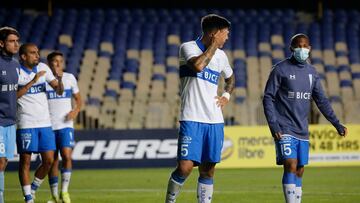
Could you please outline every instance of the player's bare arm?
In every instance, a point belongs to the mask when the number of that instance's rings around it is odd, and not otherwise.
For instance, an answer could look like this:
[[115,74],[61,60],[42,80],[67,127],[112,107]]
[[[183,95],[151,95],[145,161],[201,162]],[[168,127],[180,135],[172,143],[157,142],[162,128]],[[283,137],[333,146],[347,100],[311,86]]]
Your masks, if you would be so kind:
[[216,97],[217,101],[218,102],[216,102],[219,107],[223,108],[229,101],[231,93],[232,93],[235,86],[235,77],[233,73],[229,78],[225,79],[225,87],[224,89],[225,91],[223,95],[219,97],[219,96]]
[[46,71],[41,71],[37,73],[36,73],[33,79],[28,83],[24,86],[18,89],[17,94],[17,98],[19,98],[23,96],[31,87],[32,85],[38,81],[38,79],[46,73]]
[[81,93],[76,93],[78,94],[73,94],[73,95],[75,102],[75,108],[67,114],[66,119],[67,120],[74,120],[77,116],[81,109],[82,104],[82,100],[80,94]]
[[64,88],[62,80],[62,75],[60,76],[57,75],[56,77],[57,79],[52,80],[49,84],[56,92],[58,95],[62,95],[64,91]]
[[192,59],[188,60],[187,65],[197,72],[201,72],[205,66],[206,67],[208,65],[215,53],[218,48],[221,47],[228,33],[227,31],[223,30],[222,31],[218,30],[216,33],[211,36],[211,42],[204,53],[199,56],[191,58]]

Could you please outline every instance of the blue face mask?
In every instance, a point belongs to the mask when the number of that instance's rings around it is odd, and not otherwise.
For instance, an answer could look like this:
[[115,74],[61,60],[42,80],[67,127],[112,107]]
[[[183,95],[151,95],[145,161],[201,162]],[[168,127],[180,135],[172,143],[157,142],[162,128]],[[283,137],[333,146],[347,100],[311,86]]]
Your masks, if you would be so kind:
[[293,52],[293,54],[295,58],[298,62],[303,63],[308,59],[309,55],[310,49],[306,48],[295,48]]

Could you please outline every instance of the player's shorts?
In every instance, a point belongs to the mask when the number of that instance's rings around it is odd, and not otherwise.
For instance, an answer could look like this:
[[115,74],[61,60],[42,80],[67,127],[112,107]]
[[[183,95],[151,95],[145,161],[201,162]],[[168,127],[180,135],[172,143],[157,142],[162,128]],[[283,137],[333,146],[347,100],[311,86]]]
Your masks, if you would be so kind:
[[49,151],[56,150],[55,136],[53,131],[51,127],[46,127],[42,128],[36,128],[18,129],[16,133],[17,134],[16,138],[18,153],[27,153],[25,152],[33,153],[37,153]]
[[8,159],[10,159],[14,157],[15,150],[16,136],[16,129],[15,125],[11,125],[9,126],[0,126],[0,157],[4,157]]
[[221,158],[221,150],[223,145],[224,135],[224,123],[216,124],[210,124],[197,122],[187,121],[180,121],[180,127],[178,141],[178,150],[177,152],[178,160],[190,160],[194,161],[196,165],[207,162],[216,163],[220,162]]
[[309,152],[309,141],[305,140],[301,140],[294,137],[290,135],[284,134],[281,139],[282,140],[275,141],[276,153],[276,164],[279,165],[283,165],[284,160],[289,159],[297,159],[298,163],[297,165],[299,166],[303,166],[308,164]]
[[56,146],[58,150],[65,147],[72,148],[73,148],[75,144],[74,137],[74,129],[72,128],[62,128],[64,129],[54,130],[54,132],[56,139]]

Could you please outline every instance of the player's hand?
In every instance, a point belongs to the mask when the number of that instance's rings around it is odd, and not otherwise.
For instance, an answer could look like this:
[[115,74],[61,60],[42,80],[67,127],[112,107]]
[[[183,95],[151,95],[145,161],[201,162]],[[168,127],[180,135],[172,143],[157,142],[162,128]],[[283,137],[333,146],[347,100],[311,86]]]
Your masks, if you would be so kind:
[[220,96],[222,97],[217,96],[214,98],[218,101],[216,101],[217,106],[223,108],[229,101],[226,97]]
[[338,132],[339,135],[345,137],[347,136],[348,132],[346,127],[344,125],[343,127],[343,131],[342,132]]
[[275,140],[280,140],[282,136],[282,133],[280,132],[276,132],[273,136]]
[[36,73],[33,79],[33,82],[36,83],[38,81],[41,76],[42,76],[47,72],[45,71],[41,71],[37,73]]
[[77,116],[78,115],[78,111],[73,110],[69,112],[66,116],[66,121],[74,120]]
[[215,44],[217,48],[221,48],[225,42],[227,38],[228,32],[225,30],[219,30],[214,34],[213,34],[211,39],[212,43],[214,43]]

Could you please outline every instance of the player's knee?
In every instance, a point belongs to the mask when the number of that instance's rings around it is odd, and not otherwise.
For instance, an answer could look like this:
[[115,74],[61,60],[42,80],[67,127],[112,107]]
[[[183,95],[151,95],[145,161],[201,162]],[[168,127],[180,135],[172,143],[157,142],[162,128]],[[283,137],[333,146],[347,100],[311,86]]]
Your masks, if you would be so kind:
[[42,161],[42,166],[46,168],[46,169],[50,169],[52,166],[54,162],[54,159],[49,157],[48,157]]
[[187,165],[179,165],[176,170],[180,176],[181,175],[183,177],[187,177],[191,174],[193,167],[191,167]]
[[295,173],[297,172],[297,165],[296,161],[286,161],[284,165],[284,169],[286,172],[290,172]]
[[298,167],[296,173],[297,177],[302,177],[304,172],[304,167],[302,166],[303,167]]
[[7,163],[7,159],[3,158],[0,158],[0,171],[4,171],[6,167]]
[[64,154],[62,157],[62,161],[67,162],[71,162],[71,154]]

